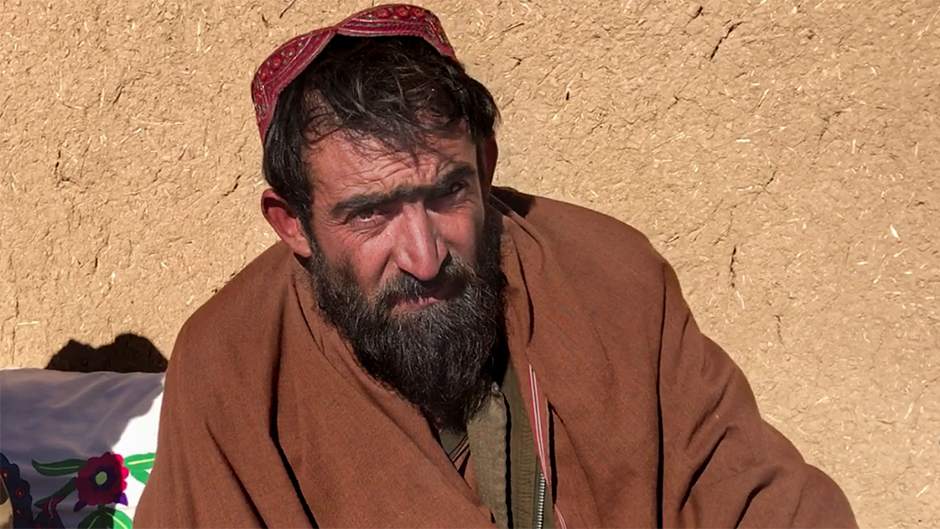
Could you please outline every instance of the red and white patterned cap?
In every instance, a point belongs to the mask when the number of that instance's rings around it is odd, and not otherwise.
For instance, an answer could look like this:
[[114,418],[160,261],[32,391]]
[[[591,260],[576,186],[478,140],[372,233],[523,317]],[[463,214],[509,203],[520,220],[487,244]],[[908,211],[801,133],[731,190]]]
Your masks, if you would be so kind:
[[409,5],[394,4],[377,6],[357,13],[336,25],[315,30],[292,39],[280,47],[265,60],[255,73],[251,86],[251,93],[262,143],[265,139],[279,95],[322,51],[335,35],[358,37],[407,36],[421,37],[430,44],[441,54],[456,61],[456,55],[446,36],[439,19],[431,12],[423,8]]

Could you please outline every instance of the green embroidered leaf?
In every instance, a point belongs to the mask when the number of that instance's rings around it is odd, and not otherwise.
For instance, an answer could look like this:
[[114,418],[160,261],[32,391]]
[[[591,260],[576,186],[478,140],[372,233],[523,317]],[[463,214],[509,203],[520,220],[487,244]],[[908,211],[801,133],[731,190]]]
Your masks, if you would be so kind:
[[34,460],[31,463],[38,473],[45,476],[61,476],[77,472],[85,466],[86,461],[79,459],[70,459],[61,461],[49,463],[40,463]]
[[76,487],[76,478],[72,478],[56,492],[51,495],[39,500],[34,503],[34,505],[41,508],[43,505],[48,504],[52,498],[56,498],[63,499],[73,492]]
[[129,469],[133,469],[137,468],[150,470],[154,464],[155,453],[145,453],[129,456],[124,459],[124,466]]
[[149,474],[146,470],[135,468],[128,468],[129,472],[132,477],[143,484],[146,485],[149,479]]
[[115,510],[112,515],[113,519],[113,529],[132,529],[133,525],[132,519],[124,512]]
[[78,529],[109,529],[113,528],[114,512],[112,509],[101,509],[99,508],[91,513],[78,524]]

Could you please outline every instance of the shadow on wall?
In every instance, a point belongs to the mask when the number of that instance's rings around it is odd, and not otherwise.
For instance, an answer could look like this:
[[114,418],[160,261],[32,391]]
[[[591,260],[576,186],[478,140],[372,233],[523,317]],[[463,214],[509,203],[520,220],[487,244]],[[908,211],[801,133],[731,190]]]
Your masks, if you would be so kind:
[[109,371],[123,373],[141,372],[148,373],[161,373],[167,369],[168,361],[148,339],[135,334],[128,334],[117,335],[112,343],[96,348],[86,344],[71,340],[51,358],[45,368],[51,370],[90,373],[88,372]]

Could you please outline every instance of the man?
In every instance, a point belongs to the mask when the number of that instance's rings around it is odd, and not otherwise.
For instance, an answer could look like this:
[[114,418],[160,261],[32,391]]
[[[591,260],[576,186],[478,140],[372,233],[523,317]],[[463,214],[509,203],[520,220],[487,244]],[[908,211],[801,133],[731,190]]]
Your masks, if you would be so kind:
[[423,9],[401,5],[376,7],[286,43],[260,66],[251,88],[264,148],[264,173],[271,188],[263,192],[261,210],[282,241],[253,261],[184,325],[169,364],[155,467],[137,512],[136,527],[266,526],[423,527],[855,526],[845,495],[827,476],[804,462],[792,444],[762,420],[743,374],[719,347],[699,332],[682,297],[676,275],[640,234],[615,220],[588,210],[491,186],[497,158],[494,128],[499,116],[491,94],[461,68],[435,15]]

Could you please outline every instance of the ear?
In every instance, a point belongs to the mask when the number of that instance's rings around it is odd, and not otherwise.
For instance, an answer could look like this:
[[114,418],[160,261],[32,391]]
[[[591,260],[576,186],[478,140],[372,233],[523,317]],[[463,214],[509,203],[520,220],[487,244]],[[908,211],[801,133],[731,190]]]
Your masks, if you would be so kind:
[[287,202],[272,189],[268,188],[262,193],[261,206],[264,217],[281,239],[292,249],[293,253],[303,258],[309,258],[312,254],[310,246],[305,234],[302,223]]
[[485,196],[489,193],[492,183],[498,158],[498,147],[495,137],[484,141],[478,150],[478,164],[480,165],[481,177],[481,188]]

